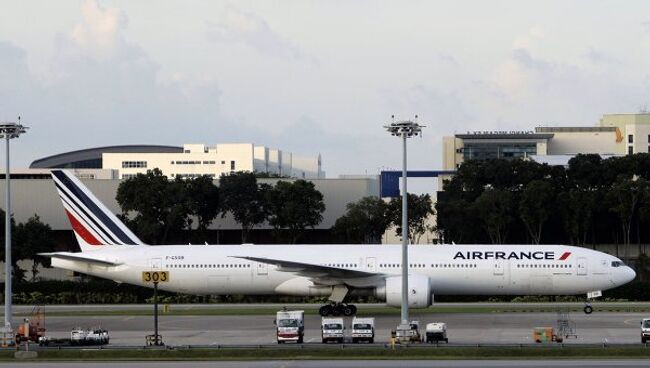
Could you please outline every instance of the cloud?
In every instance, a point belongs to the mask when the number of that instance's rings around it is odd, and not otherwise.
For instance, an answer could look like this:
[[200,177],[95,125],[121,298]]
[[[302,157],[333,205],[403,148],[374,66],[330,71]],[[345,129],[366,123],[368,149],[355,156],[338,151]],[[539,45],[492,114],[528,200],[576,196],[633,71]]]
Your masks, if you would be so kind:
[[312,57],[307,55],[293,42],[274,31],[267,21],[257,15],[237,9],[229,5],[224,11],[219,21],[215,23],[208,23],[208,39],[217,42],[225,42],[237,44],[242,44],[253,49],[262,54],[280,58],[286,58],[298,60],[308,60],[313,61]]
[[589,61],[594,64],[613,64],[618,66],[622,64],[622,61],[619,59],[594,48],[595,47],[588,47],[586,51],[582,56]]
[[128,23],[126,14],[118,8],[103,7],[94,1],[86,1],[80,6],[82,20],[68,32],[56,35],[54,39],[55,50],[45,79],[30,72],[27,63],[27,52],[7,42],[0,42],[0,106],[4,119],[21,114],[32,128],[24,141],[33,140],[30,150],[25,153],[25,161],[45,155],[93,146],[134,143],[178,144],[185,142],[199,141],[224,129],[224,125],[233,125],[219,114],[221,91],[215,80],[185,77],[163,82],[159,77],[160,66],[137,44],[131,42],[126,38]]
[[105,8],[101,6],[95,1],[85,1],[81,7],[81,11],[84,21],[73,29],[71,36],[72,41],[79,47],[92,52],[96,52],[102,54],[112,54],[120,47],[124,47],[124,41],[120,33],[123,28],[125,28],[128,22],[125,13],[119,9],[114,7]]
[[641,22],[641,26],[648,32],[650,32],[650,20],[646,21]]

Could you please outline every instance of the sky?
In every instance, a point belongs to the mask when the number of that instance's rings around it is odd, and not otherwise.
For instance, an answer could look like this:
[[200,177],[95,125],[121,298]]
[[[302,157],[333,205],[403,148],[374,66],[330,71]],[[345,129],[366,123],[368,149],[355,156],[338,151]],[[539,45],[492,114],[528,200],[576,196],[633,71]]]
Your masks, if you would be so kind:
[[298,155],[321,155],[328,178],[343,174],[377,174],[379,170],[401,167],[401,142],[383,130],[393,114],[398,120],[415,118],[425,126],[422,137],[409,140],[409,167],[413,169],[441,169],[442,137],[474,130],[530,130],[539,125],[594,126],[602,114],[636,112],[650,107],[650,2],[646,1],[336,1],[206,1],[102,1],[0,0],[0,121],[15,121],[18,115],[31,130],[12,143],[12,166],[26,167],[37,158],[78,149],[110,145],[250,142],[291,151]]

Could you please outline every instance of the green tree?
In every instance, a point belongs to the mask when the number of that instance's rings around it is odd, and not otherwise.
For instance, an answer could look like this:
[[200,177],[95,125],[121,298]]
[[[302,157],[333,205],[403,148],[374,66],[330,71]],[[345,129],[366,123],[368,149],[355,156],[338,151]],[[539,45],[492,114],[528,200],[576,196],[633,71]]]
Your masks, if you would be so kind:
[[221,211],[223,218],[227,213],[231,213],[234,219],[241,225],[242,231],[242,243],[246,243],[250,231],[256,226],[264,222],[266,218],[266,192],[268,187],[258,185],[255,174],[250,172],[236,172],[228,175],[221,176],[219,180]]
[[[426,226],[426,222],[429,217],[435,214],[430,195],[428,194],[417,195],[409,193],[407,201],[408,229],[407,235],[412,243],[418,243],[421,237],[426,231],[430,229]],[[402,237],[402,196],[391,199],[389,206],[389,214],[392,223],[396,228],[396,234]]]
[[[11,245],[12,253],[11,251],[12,259],[12,279],[16,281],[23,281],[25,278],[25,271],[19,267],[17,263],[23,255],[19,252],[23,251],[17,247],[16,236],[16,225],[15,220],[13,216],[11,216],[10,221],[11,230],[12,234]],[[5,260],[5,215],[6,214],[4,210],[0,209],[0,259]]]
[[544,224],[545,224],[553,212],[555,199],[555,191],[553,187],[548,181],[540,180],[532,180],[526,186],[522,193],[519,205],[519,209],[520,215],[532,239],[535,244],[540,244]]
[[637,215],[640,207],[643,202],[647,201],[650,196],[650,184],[646,179],[640,178],[633,178],[631,179],[621,176],[616,181],[609,191],[607,195],[610,205],[609,210],[617,215],[620,221],[624,245],[624,259],[628,260],[628,255],[632,222]]
[[268,190],[266,195],[268,208],[267,217],[269,224],[277,230],[286,228],[289,232],[291,243],[295,243],[307,227],[313,228],[323,220],[322,214],[325,210],[325,205],[323,201],[323,195],[317,190],[312,182],[301,180],[297,180],[293,182],[283,181],[278,181],[275,186]]
[[191,210],[184,181],[178,179],[171,181],[156,168],[144,174],[138,174],[134,177],[121,182],[117,191],[116,199],[122,210],[121,218],[126,222],[143,241],[155,244],[165,244],[171,231],[178,231],[188,228],[191,222],[190,217]]
[[487,189],[477,198],[474,204],[481,219],[484,227],[490,238],[492,244],[501,244],[505,243],[510,227],[514,221],[513,215],[515,206],[513,192],[497,189]]
[[558,203],[563,204],[559,207],[559,212],[561,216],[564,229],[569,236],[570,243],[578,245],[585,245],[587,241],[587,236],[592,229],[595,216],[599,210],[602,198],[601,191],[577,188],[573,188],[565,192],[558,194]]
[[345,234],[347,239],[351,239],[355,243],[364,243],[369,244],[380,243],[383,235],[392,222],[389,216],[389,204],[380,198],[372,196],[362,198],[356,202],[348,203],[346,213],[336,221],[333,230],[338,233]]
[[197,218],[197,228],[200,241],[205,241],[207,229],[220,212],[219,195],[219,189],[215,184],[211,177],[206,175],[195,178],[186,180],[185,182],[187,193],[188,203],[191,214]]
[[41,222],[40,217],[35,214],[24,223],[19,223],[16,227],[13,237],[13,241],[15,252],[14,256],[16,260],[27,259],[32,261],[32,281],[36,280],[38,273],[38,266],[50,266],[49,258],[38,256],[38,253],[51,252],[54,247],[52,236],[52,230],[50,226]]

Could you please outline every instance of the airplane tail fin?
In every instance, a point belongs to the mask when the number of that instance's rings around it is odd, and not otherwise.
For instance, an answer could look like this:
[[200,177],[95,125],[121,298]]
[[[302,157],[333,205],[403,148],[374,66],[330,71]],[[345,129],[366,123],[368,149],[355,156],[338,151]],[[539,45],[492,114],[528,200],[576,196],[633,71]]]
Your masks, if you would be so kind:
[[145,244],[132,232],[109,210],[99,201],[81,181],[68,171],[60,170],[51,170],[52,176],[62,203],[82,252],[95,250],[110,246],[140,246]]

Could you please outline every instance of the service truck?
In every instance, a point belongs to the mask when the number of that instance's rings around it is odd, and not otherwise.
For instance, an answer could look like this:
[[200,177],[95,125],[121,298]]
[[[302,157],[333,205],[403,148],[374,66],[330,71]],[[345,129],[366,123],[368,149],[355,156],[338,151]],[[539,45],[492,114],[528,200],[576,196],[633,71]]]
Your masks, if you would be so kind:
[[110,339],[108,331],[99,327],[95,328],[90,328],[86,329],[77,327],[71,331],[70,344],[73,345],[104,345],[109,343]]
[[646,343],[650,338],[650,318],[646,318],[641,321],[641,341],[642,343]]
[[339,343],[344,343],[344,322],[343,318],[322,318],[321,325],[321,330],[322,342],[326,343],[331,341]]
[[370,343],[374,342],[375,331],[374,326],[375,326],[375,322],[374,318],[360,318],[354,317],[352,323],[352,330],[351,337],[353,343],[357,343],[361,341],[366,341]]
[[275,322],[276,326],[276,335],[278,344],[284,343],[288,341],[293,341],[299,343],[303,343],[304,337],[304,310],[298,310],[296,311],[278,311],[276,314],[276,318]]
[[425,330],[426,338],[426,343],[438,343],[439,341],[443,341],[448,344],[447,332],[447,328],[446,323],[438,322],[434,322],[426,324],[426,332]]

